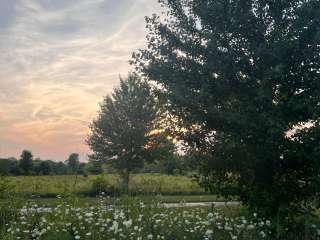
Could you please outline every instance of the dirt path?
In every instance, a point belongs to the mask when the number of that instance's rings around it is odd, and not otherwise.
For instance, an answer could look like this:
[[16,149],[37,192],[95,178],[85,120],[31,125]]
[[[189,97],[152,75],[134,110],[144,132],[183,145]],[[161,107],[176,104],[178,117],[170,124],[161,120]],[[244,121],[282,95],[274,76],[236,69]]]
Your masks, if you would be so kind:
[[198,202],[180,203],[165,203],[164,202],[163,207],[168,208],[188,207],[208,207],[213,205],[216,206],[236,206],[241,204],[240,202],[236,201],[231,201],[229,202]]

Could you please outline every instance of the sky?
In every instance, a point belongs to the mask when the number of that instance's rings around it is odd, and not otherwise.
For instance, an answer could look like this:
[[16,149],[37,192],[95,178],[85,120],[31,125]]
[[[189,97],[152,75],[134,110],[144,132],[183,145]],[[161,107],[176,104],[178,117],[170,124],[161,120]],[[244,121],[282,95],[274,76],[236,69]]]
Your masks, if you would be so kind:
[[0,157],[19,157],[23,149],[30,149],[35,157],[60,161],[66,160],[69,154],[76,151],[84,161],[89,150],[85,143],[85,139],[89,131],[88,124],[96,117],[100,102],[119,82],[119,75],[124,76],[131,70],[129,62],[132,52],[146,45],[145,34],[146,36],[144,17],[160,11],[157,0],[0,0]]

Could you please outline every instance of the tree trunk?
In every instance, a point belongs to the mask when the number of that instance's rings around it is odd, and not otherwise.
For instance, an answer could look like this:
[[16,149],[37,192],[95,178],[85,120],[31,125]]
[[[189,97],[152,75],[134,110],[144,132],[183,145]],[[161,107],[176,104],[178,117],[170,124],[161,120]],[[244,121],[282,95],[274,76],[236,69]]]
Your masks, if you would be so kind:
[[130,175],[130,171],[128,169],[124,169],[126,170],[123,170],[122,174],[123,188],[124,192],[127,194],[129,191],[129,185]]

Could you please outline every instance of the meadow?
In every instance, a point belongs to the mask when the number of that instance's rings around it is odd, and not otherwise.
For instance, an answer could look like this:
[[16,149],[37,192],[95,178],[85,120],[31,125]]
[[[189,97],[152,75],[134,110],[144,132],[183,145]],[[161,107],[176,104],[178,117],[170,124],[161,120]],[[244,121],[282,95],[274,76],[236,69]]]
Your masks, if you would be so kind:
[[[213,195],[206,194],[197,183],[190,178],[183,176],[169,176],[157,174],[137,174],[132,177],[130,187],[130,194],[124,194],[120,192],[121,183],[117,175],[83,176],[36,176],[0,177],[0,192],[2,191],[0,202],[0,239],[7,240],[67,240],[138,239],[142,240],[163,239],[189,239],[242,240],[275,239],[272,231],[277,228],[278,223],[271,219],[267,219],[249,211],[243,205],[218,207],[213,204],[209,207],[171,207],[162,203],[189,202],[208,202],[225,200]],[[277,239],[320,239],[320,230],[319,225],[310,223],[308,229],[300,235],[294,234],[290,235],[284,228],[283,232],[286,237]]]
[[[42,197],[47,197],[65,196],[71,194],[79,196],[95,196],[101,192],[105,192],[109,195],[119,195],[121,188],[121,182],[117,175],[107,174],[108,175],[94,176],[90,176],[86,177],[82,176],[30,176],[8,177],[5,178],[1,181],[7,181],[7,184],[11,185],[10,189],[17,195],[29,197],[33,196]],[[205,193],[203,189],[194,181],[190,178],[185,176],[170,176],[158,174],[136,174],[132,176],[129,187],[129,191],[131,195],[204,195]]]
[[[271,234],[277,223],[259,216],[255,213],[251,214],[243,207],[238,206],[230,207],[213,207],[171,208],[164,207],[160,202],[154,200],[146,201],[125,197],[114,199],[111,204],[109,197],[101,195],[94,204],[88,203],[80,206],[74,198],[57,198],[57,205],[51,206],[36,203],[32,200],[22,201],[9,201],[5,204],[0,204],[0,240],[13,240],[17,239],[26,240],[90,240],[117,239],[148,240],[157,239],[180,240],[186,239],[191,240],[203,239],[208,240],[246,240],[275,239]],[[305,231],[295,235],[287,231],[286,238],[281,237],[276,239],[319,239],[320,231],[316,225],[311,225],[306,238]]]
[[213,195],[206,194],[197,183],[190,178],[183,176],[169,176],[157,174],[137,174],[132,176],[129,190],[130,196],[120,193],[121,182],[116,175],[85,176],[34,176],[4,177],[0,178],[0,188],[3,192],[0,201],[0,239],[7,240],[21,239],[26,240],[36,240],[112,239],[214,239],[248,239],[267,238],[270,221],[255,217],[253,221],[248,219],[244,216],[240,216],[242,212],[241,207],[229,207],[225,209],[217,209],[213,207],[169,208],[161,203],[180,202],[196,202],[222,200]]
[[156,201],[145,202],[132,200],[132,198],[126,198],[118,199],[111,205],[107,200],[109,199],[101,196],[97,204],[84,206],[80,207],[73,202],[65,199],[59,199],[60,203],[55,206],[50,207],[43,205],[39,205],[31,201],[24,202],[20,207],[14,206],[10,208],[11,203],[4,208],[8,212],[5,219],[4,214],[0,220],[7,219],[0,227],[0,237],[4,240],[22,239],[23,240],[33,239],[44,240],[63,240],[84,239],[88,240],[97,239],[167,239],[218,239],[222,240],[233,239],[268,239],[271,223],[268,219],[262,219],[255,215],[250,218],[243,216],[235,216],[234,210],[224,211],[220,209],[210,208],[185,208],[169,209],[162,206]]

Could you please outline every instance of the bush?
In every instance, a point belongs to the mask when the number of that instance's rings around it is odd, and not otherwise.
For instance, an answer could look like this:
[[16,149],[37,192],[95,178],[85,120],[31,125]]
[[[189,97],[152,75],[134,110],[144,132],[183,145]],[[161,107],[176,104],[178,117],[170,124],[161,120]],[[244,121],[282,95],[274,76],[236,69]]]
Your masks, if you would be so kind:
[[103,193],[104,194],[110,195],[114,196],[119,194],[119,192],[120,191],[116,190],[115,186],[110,183],[104,175],[100,175],[91,179],[91,184],[90,195],[91,195],[95,196]]

